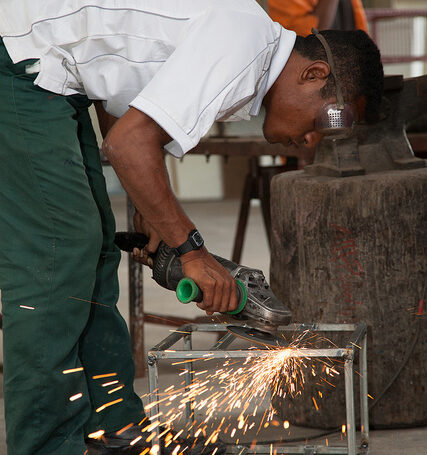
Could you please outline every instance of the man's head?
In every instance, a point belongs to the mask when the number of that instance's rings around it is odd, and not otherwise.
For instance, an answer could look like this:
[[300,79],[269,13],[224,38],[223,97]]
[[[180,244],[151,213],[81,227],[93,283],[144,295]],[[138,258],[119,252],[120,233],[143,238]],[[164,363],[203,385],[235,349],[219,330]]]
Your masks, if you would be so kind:
[[[298,36],[292,53],[282,72],[265,97],[266,117],[264,125],[264,135],[269,142],[280,142],[286,144],[305,144],[311,148],[323,137],[315,128],[315,121],[325,104],[336,102],[336,84],[330,68],[324,47],[318,38],[313,34],[304,38]],[[383,87],[383,71],[379,52],[376,46],[364,31],[339,31],[329,30],[321,32],[332,52],[335,66],[335,72],[343,93],[344,101],[353,105],[357,120],[364,120],[370,124],[378,119]]]

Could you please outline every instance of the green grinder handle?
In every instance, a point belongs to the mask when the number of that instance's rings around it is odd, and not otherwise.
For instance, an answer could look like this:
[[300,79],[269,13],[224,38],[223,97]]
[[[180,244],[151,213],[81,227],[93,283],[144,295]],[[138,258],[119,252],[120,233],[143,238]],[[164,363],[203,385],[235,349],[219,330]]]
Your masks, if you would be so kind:
[[[198,286],[192,279],[188,278],[184,278],[179,281],[176,291],[176,294],[179,301],[183,303],[188,303],[192,301],[200,302],[203,298],[202,293]],[[234,315],[240,313],[244,308],[246,304],[247,298],[247,291],[242,281],[236,279],[238,294],[239,301],[238,308],[233,311],[226,312],[226,314]]]

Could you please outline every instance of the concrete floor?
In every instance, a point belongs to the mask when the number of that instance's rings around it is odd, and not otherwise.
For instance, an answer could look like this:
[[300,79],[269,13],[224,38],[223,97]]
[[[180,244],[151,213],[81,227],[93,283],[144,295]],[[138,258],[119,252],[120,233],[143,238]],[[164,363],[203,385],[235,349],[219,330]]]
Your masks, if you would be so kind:
[[[208,249],[226,258],[230,257],[238,209],[238,201],[227,201],[223,202],[201,202],[184,204],[186,211],[203,234]],[[427,453],[427,428],[414,428],[416,429],[377,431],[371,431],[370,453],[377,455],[419,455]],[[145,269],[144,280],[144,303],[146,311],[166,315],[178,315],[190,319],[204,314],[193,305],[182,305],[178,303],[173,293],[160,288],[150,277],[149,271]],[[252,206],[248,230],[247,230],[243,256],[241,262],[245,265],[262,269],[268,279],[269,255],[259,207]],[[276,441],[283,437],[304,437],[316,434],[318,430],[293,426],[291,421],[290,428],[285,431],[280,427],[270,427],[261,431],[257,437],[258,443],[265,441]],[[145,352],[168,335],[171,331],[171,327],[148,324],[145,327]],[[121,293],[119,307],[124,317],[128,320],[127,260],[124,255],[120,269]],[[117,230],[124,230],[126,225],[125,212],[125,200],[123,196],[113,196],[112,201],[117,221]],[[175,367],[165,364],[160,368],[160,390],[171,384],[177,384],[179,379]],[[4,414],[2,397],[0,400],[0,455],[6,454]],[[148,390],[148,381],[146,377],[135,380],[135,387],[138,394],[143,396]],[[207,348],[212,345],[216,338],[212,335],[207,335],[198,341],[200,349]],[[338,434],[327,437],[329,446],[343,445],[342,436]],[[325,437],[315,440],[308,440],[307,445],[325,445]],[[246,436],[246,442],[253,440],[254,435],[249,432]],[[224,441],[228,442],[227,437],[223,437]],[[203,418],[202,414],[196,418]]]

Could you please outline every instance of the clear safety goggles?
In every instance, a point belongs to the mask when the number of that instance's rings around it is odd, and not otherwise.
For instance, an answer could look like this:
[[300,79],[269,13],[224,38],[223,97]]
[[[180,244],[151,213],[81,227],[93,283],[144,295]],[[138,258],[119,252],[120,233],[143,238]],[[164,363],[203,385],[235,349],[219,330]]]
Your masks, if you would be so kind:
[[329,66],[335,82],[337,99],[337,103],[325,103],[322,107],[315,120],[315,130],[327,137],[331,139],[339,139],[349,137],[352,132],[355,119],[353,108],[350,104],[344,102],[344,100],[341,88],[335,72],[335,66],[331,50],[326,40],[319,32],[319,31],[313,28],[312,33],[318,38],[325,50]]

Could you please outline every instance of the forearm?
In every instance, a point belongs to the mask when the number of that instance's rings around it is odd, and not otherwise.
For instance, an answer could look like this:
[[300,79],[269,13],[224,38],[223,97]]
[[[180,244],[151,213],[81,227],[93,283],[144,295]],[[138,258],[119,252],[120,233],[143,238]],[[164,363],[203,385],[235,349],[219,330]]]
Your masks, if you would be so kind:
[[[103,151],[106,155],[139,213],[151,226],[162,240],[172,247],[177,247],[187,240],[189,232],[195,227],[185,214],[171,190],[163,153],[163,146],[171,140],[167,133],[148,116],[134,108],[130,108],[112,127],[103,143]],[[221,312],[234,311],[237,307],[237,292],[235,279],[203,248],[184,253],[180,258],[184,275],[194,280],[203,292],[203,301],[196,304],[210,315],[217,311]]]
[[171,139],[151,119],[140,112],[131,108],[111,129],[103,143],[103,151],[117,174],[123,186],[136,208],[155,229],[163,240],[172,247],[177,246],[186,240],[189,232],[195,227],[186,215],[172,192],[164,159],[162,147]]
[[[194,225],[185,214],[171,190],[163,157],[159,149],[150,150],[147,146],[137,150],[127,148],[125,160],[120,152],[114,154],[114,159],[110,153],[108,157],[124,188],[138,211],[143,215],[144,219],[152,225],[162,240],[172,247],[176,247],[186,241],[189,232],[194,229]],[[160,154],[159,159],[142,159],[141,154],[153,155]]]
[[102,101],[96,100],[94,103],[95,108],[101,133],[103,138],[105,138],[112,127],[118,119],[106,112],[102,104]]

